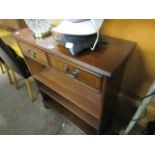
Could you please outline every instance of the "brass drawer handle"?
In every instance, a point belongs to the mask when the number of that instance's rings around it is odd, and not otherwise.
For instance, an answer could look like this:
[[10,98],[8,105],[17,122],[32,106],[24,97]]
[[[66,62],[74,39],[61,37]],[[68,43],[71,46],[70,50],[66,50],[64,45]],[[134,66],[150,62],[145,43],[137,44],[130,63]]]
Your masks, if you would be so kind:
[[79,76],[80,72],[79,70],[75,69],[76,70],[70,73],[68,73],[68,65],[66,63],[64,66],[64,73],[70,77],[73,78],[77,78]]
[[28,52],[27,52],[31,57],[36,58],[37,53],[32,51],[29,49],[28,48]]
[[35,58],[36,58],[36,52],[32,52],[32,57]]
[[28,48],[27,53],[30,54],[30,49],[29,50]]

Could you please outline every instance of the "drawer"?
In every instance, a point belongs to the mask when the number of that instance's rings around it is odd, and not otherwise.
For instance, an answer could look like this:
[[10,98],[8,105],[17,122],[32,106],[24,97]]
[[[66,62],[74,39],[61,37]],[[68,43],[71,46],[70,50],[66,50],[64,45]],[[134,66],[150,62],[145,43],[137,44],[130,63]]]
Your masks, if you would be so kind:
[[46,54],[41,50],[37,48],[34,47],[22,42],[19,42],[20,48],[21,46],[22,51],[24,54],[25,55],[43,64],[48,65],[48,62]]
[[64,60],[55,56],[51,55],[50,54],[49,58],[51,66],[56,69],[62,72],[68,76],[74,79],[76,79],[94,88],[99,90],[101,89],[102,81],[102,77],[100,77],[100,76],[93,73],[87,70],[75,65]]

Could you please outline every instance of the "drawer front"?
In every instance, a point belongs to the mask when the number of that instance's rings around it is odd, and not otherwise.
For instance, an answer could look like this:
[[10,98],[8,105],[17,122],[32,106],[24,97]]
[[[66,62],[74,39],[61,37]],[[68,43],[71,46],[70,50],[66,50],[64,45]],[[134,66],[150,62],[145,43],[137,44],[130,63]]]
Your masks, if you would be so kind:
[[53,68],[54,68],[62,72],[68,76],[72,78],[76,79],[94,88],[99,90],[101,89],[102,79],[101,77],[86,70],[82,68],[72,64],[64,60],[62,60],[62,59],[52,55],[50,55],[49,58],[51,64]]
[[21,46],[22,51],[24,54],[25,55],[37,61],[46,65],[48,65],[48,61],[45,53],[41,50],[37,48],[31,46],[25,43],[21,42],[19,42],[20,48]]

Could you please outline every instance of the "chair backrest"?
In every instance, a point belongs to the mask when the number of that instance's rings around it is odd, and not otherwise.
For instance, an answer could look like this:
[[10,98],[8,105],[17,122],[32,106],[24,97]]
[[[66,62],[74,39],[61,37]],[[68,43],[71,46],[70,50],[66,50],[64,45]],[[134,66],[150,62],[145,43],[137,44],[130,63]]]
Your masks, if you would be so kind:
[[28,78],[26,77],[30,76],[30,74],[26,65],[24,61],[25,60],[23,60],[16,55],[14,51],[11,47],[4,43],[2,39],[0,39],[0,56],[7,65],[13,70],[17,73],[25,78]]

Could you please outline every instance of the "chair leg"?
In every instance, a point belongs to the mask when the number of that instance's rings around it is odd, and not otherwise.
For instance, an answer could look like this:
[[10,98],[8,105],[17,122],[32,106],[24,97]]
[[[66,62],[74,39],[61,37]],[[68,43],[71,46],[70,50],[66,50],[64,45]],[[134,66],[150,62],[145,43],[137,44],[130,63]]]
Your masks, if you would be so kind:
[[0,67],[3,74],[3,70],[2,65],[0,60]]
[[12,70],[11,69],[14,80],[16,88],[17,89],[19,89],[18,80],[17,82],[16,73]]
[[9,79],[10,84],[12,85],[13,83],[13,79],[12,81],[11,75],[9,71],[9,67],[4,63],[3,65],[5,69]]
[[2,73],[5,73],[3,66],[3,65],[0,61],[0,66]]
[[27,87],[29,94],[31,102],[34,102],[35,100],[34,96],[33,95],[32,87],[29,81],[27,80],[25,80],[25,83]]

